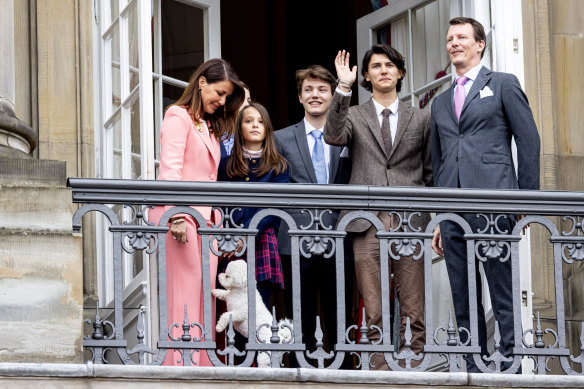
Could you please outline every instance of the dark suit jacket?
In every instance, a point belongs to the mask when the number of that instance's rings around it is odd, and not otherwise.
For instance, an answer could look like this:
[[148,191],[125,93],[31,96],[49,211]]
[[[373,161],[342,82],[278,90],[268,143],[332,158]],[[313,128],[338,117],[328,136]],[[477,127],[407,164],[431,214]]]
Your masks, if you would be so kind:
[[[317,184],[316,178],[306,135],[304,120],[298,123],[275,132],[275,143],[278,150],[287,160],[290,164],[290,183],[310,183]],[[346,157],[341,158],[341,147],[331,146],[330,151],[329,184],[344,184],[348,183],[350,171],[350,159]],[[289,229],[287,223],[282,223],[280,227],[278,240],[280,254],[290,255],[290,239],[287,234]],[[306,226],[310,224],[310,217],[306,214],[297,209],[287,210],[297,223],[298,228],[303,225]],[[323,213],[323,225],[335,227],[338,216],[338,212],[333,212],[333,214]]]
[[[352,159],[352,170],[350,184],[392,186],[433,186],[430,146],[430,113],[400,102],[398,108],[398,120],[397,131],[392,149],[388,156],[385,149],[377,113],[372,100],[357,106],[349,107],[350,97],[335,92],[327,117],[324,133],[324,138],[327,143],[341,146],[346,144],[350,147]],[[348,225],[347,232],[362,232],[370,228],[370,222],[363,220],[355,220]],[[416,226],[425,226],[429,220],[429,215],[425,214],[421,217],[412,220]],[[347,212],[343,210],[341,217]]]
[[[454,85],[436,98],[432,106],[432,159],[435,181],[435,186],[447,187],[505,189],[539,189],[540,163],[540,138],[526,97],[516,77],[510,74],[494,72],[483,66],[465,99],[459,122],[457,122],[453,106]],[[516,173],[512,157],[511,144],[512,135],[517,145],[518,175]]]

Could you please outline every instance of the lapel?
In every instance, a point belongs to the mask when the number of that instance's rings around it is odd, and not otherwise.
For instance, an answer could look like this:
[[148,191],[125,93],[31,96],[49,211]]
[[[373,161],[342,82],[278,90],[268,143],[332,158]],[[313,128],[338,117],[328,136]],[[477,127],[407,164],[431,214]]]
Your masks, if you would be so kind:
[[312,183],[317,183],[316,178],[307,140],[306,131],[304,124],[304,120],[303,120],[295,126],[294,131],[298,148],[300,152],[300,156],[308,173]]
[[445,107],[451,117],[451,118],[458,127],[458,121],[455,114],[454,109],[453,101],[454,95],[454,89],[456,84],[457,83],[453,82],[448,92],[447,96],[445,95],[444,103],[446,107]]
[[339,147],[330,145],[330,157],[329,174],[329,178],[328,182],[331,184],[335,183],[336,174],[338,169],[339,161],[341,150],[343,148]]
[[369,101],[359,107],[359,110],[366,123],[369,127],[377,142],[383,151],[386,156],[387,156],[379,122],[377,117],[377,113],[372,98]]
[[214,139],[214,135],[215,134],[211,135],[211,130],[209,126],[209,123],[207,121],[207,125],[209,129],[209,135],[206,134],[204,129],[201,131],[198,130],[195,125],[193,121],[191,119],[191,125],[192,129],[193,130],[191,131],[198,135],[195,135],[201,138],[201,139],[208,149],[214,160],[217,160],[214,145],[215,142],[212,142],[211,137],[212,135]]
[[463,107],[461,111],[461,120],[463,114],[465,110],[472,100],[476,98],[479,94],[479,91],[482,90],[491,77],[491,71],[483,66],[480,70],[475,81],[474,81],[472,86],[470,90],[465,99]]
[[388,157],[388,160],[392,156],[398,145],[403,135],[407,129],[410,121],[413,115],[413,113],[409,105],[400,101],[398,108],[398,120],[396,133],[394,141],[392,145],[391,151]]
[[222,141],[218,141],[214,134],[215,133],[210,133],[210,140],[212,145],[210,149],[209,149],[212,157],[215,163],[216,168],[218,168],[220,163],[222,152],[221,153],[221,148],[225,146],[222,145]]

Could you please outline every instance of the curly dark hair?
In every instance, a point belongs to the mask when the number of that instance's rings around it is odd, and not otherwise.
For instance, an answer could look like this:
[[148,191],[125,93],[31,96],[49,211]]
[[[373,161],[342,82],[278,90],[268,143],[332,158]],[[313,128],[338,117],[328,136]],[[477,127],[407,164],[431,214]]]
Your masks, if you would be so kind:
[[379,54],[386,55],[392,63],[394,63],[398,69],[402,71],[402,75],[398,80],[396,86],[396,91],[400,93],[403,79],[406,73],[405,64],[405,60],[402,54],[392,47],[385,44],[377,44],[365,53],[362,64],[361,72],[363,79],[360,84],[363,87],[372,93],[372,86],[371,82],[365,79],[365,73],[368,72],[368,67],[373,54]]

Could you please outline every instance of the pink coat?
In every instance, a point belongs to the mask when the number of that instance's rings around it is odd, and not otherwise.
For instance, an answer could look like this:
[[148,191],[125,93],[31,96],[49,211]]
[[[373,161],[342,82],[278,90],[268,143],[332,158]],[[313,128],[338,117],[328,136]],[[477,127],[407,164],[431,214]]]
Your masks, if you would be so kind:
[[[221,156],[219,143],[213,134],[207,135],[205,129],[201,131],[196,128],[191,117],[185,108],[172,106],[166,111],[161,128],[161,140],[160,172],[158,180],[188,181],[217,181],[217,172]],[[211,217],[211,207],[194,207],[209,221]],[[173,205],[166,205],[163,211],[167,211]]]
[[[178,106],[171,106],[166,112],[161,128],[161,155],[159,180],[190,181],[216,181],[218,167],[220,160],[220,146],[213,133],[207,134],[205,129],[197,129],[186,109]],[[167,307],[168,327],[175,323],[182,325],[184,314],[184,306],[187,305],[189,323],[196,322],[204,326],[204,313],[202,283],[201,237],[197,232],[193,217],[187,217],[187,242],[183,244],[175,241],[169,231],[166,236]],[[192,361],[200,366],[211,366],[211,364],[205,351],[193,352]],[[149,219],[158,224],[163,213],[174,205],[156,206],[150,213]],[[211,289],[214,289],[217,269],[217,257],[209,252]],[[163,365],[174,365],[181,364],[179,354],[169,349]],[[203,215],[209,224],[211,217],[211,207],[193,207]],[[212,297],[212,326],[208,331],[214,339],[215,313],[215,303]],[[194,327],[191,331],[192,338],[200,338],[199,328]],[[179,338],[182,332],[173,327],[172,334],[174,338]],[[205,341],[213,341],[208,337]]]

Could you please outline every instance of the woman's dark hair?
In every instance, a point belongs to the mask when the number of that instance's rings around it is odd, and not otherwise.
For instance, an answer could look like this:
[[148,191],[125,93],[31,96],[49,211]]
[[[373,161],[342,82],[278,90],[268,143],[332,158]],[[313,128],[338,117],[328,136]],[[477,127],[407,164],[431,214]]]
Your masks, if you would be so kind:
[[402,75],[398,80],[396,86],[396,91],[400,93],[402,82],[406,73],[405,64],[405,60],[401,53],[389,45],[381,44],[375,44],[371,49],[366,52],[363,59],[361,72],[363,79],[360,84],[363,87],[372,93],[372,86],[371,82],[365,79],[365,73],[368,72],[368,67],[373,54],[379,54],[386,55],[392,63],[394,63],[398,69],[402,71]]
[[[208,120],[213,131],[216,137],[220,139],[233,128],[239,108],[243,102],[245,94],[241,82],[232,67],[223,59],[216,58],[204,62],[192,75],[188,85],[182,95],[174,105],[187,107],[193,120],[202,119]],[[210,115],[204,112],[203,103],[199,86],[199,80],[201,76],[205,77],[207,83],[210,84],[227,80],[233,84],[234,89],[230,96],[227,98],[224,106],[218,108],[214,113]]]
[[252,171],[259,177],[263,176],[273,170],[278,174],[284,172],[287,168],[288,164],[286,160],[277,150],[274,141],[274,130],[268,113],[264,106],[256,102],[252,102],[241,111],[237,118],[234,135],[234,143],[232,151],[227,163],[226,172],[230,178],[247,176],[250,172],[247,159],[243,155],[244,142],[241,127],[243,121],[243,117],[246,111],[251,108],[255,108],[259,113],[263,121],[265,136],[263,143],[263,151],[260,164]]

